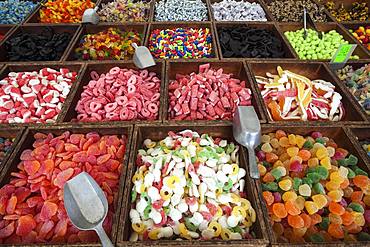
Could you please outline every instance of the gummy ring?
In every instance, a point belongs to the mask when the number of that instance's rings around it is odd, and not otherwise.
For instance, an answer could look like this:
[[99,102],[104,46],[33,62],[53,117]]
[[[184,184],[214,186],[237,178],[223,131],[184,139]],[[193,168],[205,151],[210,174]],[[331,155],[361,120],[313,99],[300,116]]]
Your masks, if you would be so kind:
[[116,97],[115,100],[118,104],[119,105],[125,105],[128,101],[128,100],[127,96],[118,96],[120,97]]
[[141,181],[145,178],[141,175],[143,174],[137,173],[132,177],[132,183],[134,183],[138,181]]
[[256,214],[255,210],[251,207],[250,209],[246,211],[247,215],[247,217],[249,217],[253,223],[254,222],[256,221]]
[[221,217],[223,215],[223,211],[221,207],[219,206],[217,206],[217,211],[215,215],[217,217]]
[[242,222],[243,225],[248,228],[252,226],[253,223],[251,219],[249,218],[245,218]]
[[93,80],[98,80],[99,78],[99,74],[95,71],[91,71],[90,76]]
[[195,231],[194,232],[196,231],[198,227],[191,222],[190,223],[190,219],[189,218],[185,218],[185,224],[187,228],[191,231]]
[[154,102],[158,101],[160,97],[160,93],[155,93],[152,97],[150,101],[153,102]]
[[179,224],[179,230],[180,234],[184,235],[184,236],[188,235],[188,231],[184,223],[180,223],[182,224]]
[[137,80],[135,75],[133,75],[128,79],[127,83],[129,88],[129,86],[134,86],[135,83],[136,85]]
[[237,194],[233,193],[231,193],[232,203],[236,204],[236,203],[240,202],[240,198]]
[[161,228],[158,228],[151,230],[148,235],[149,238],[153,240],[157,240],[159,239],[158,235],[161,231]]
[[180,182],[180,178],[176,176],[171,176],[171,178],[170,176],[166,182],[166,184],[169,188],[174,189],[176,184],[178,184]]
[[232,169],[232,175],[237,175],[239,171],[239,166],[237,164],[233,164],[232,167],[233,171]]
[[227,191],[231,189],[233,185],[233,183],[231,179],[229,178],[228,182],[227,183],[224,187],[223,189]]
[[150,203],[144,210],[144,218],[145,220],[149,219],[149,214],[151,213],[152,209],[152,207]]
[[160,192],[161,198],[166,201],[170,199],[171,199],[172,193],[170,191],[166,190],[165,190],[162,188]]
[[222,239],[225,240],[229,240],[231,237],[231,232],[230,230],[226,228],[222,228],[221,234],[220,234]]
[[147,77],[149,73],[148,74],[148,70],[142,70],[140,73],[140,77],[144,78],[143,79]]
[[135,85],[131,84],[128,84],[128,88],[127,88],[129,95],[131,93],[135,93],[136,92],[136,88]]
[[120,119],[123,120],[128,120],[129,116],[129,113],[127,108],[123,109],[120,111]]
[[208,229],[215,231],[214,232],[214,237],[218,237],[221,233],[222,232],[222,228],[220,224],[218,222],[214,221],[213,221],[209,224]]
[[232,211],[232,215],[236,216],[240,216],[240,215],[244,218],[248,217],[247,216],[247,212],[240,206],[235,206]]
[[149,113],[150,112],[154,114],[158,112],[158,106],[154,103],[150,103],[148,106]]
[[154,88],[156,86],[154,82],[150,82],[148,83],[147,84],[146,82],[145,87],[150,90]]
[[142,234],[146,229],[146,228],[145,224],[141,223],[132,223],[132,229],[139,234]]
[[109,72],[111,75],[115,75],[119,74],[120,70],[120,68],[118,67],[114,67],[112,68],[111,68]]
[[221,195],[223,191],[222,188],[216,188],[215,192],[217,196]]
[[247,199],[241,198],[240,199],[241,207],[243,207],[246,211],[250,209],[251,208],[251,204]]
[[148,109],[144,108],[142,108],[140,112],[143,117],[145,118],[149,117],[151,113],[150,112]]
[[151,203],[151,200],[147,194],[148,193],[143,192],[145,193],[141,193],[141,197],[148,203]]

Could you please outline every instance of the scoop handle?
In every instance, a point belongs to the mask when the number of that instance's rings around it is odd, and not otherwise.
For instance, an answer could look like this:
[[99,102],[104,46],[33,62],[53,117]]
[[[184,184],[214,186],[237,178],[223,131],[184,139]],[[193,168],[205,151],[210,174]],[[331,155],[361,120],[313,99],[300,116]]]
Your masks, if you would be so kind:
[[95,230],[99,237],[102,245],[104,247],[114,247],[112,243],[101,224],[99,224],[95,229]]
[[135,43],[133,43],[131,44],[133,48],[137,49],[138,47],[139,46]]
[[260,177],[259,171],[258,168],[255,154],[253,148],[249,147],[246,149],[248,149],[249,163],[249,165],[250,177],[254,179],[259,179]]

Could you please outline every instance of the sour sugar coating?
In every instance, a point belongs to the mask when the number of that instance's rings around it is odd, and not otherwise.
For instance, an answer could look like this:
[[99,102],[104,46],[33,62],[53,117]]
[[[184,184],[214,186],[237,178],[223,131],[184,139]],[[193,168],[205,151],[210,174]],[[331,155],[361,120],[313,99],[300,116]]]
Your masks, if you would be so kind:
[[370,64],[366,64],[360,68],[355,70],[350,64],[341,69],[336,71],[336,73],[340,80],[345,83],[345,84],[349,90],[354,96],[362,107],[366,111],[367,115],[370,115]]
[[169,88],[169,118],[177,120],[218,120],[231,120],[238,105],[247,106],[251,106],[251,90],[246,87],[246,82],[233,77],[233,75],[224,73],[222,68],[216,69],[212,68],[209,64],[203,64],[199,66],[199,72],[194,72],[189,75],[176,74],[176,80],[170,81]]
[[210,58],[215,56],[212,53],[213,49],[212,44],[212,37],[211,32],[209,28],[175,28],[171,29],[156,29],[151,32],[149,39],[149,45],[148,47],[154,57],[160,59],[169,59],[190,58],[194,59],[203,58]]
[[57,243],[70,244],[82,242],[87,243],[97,242],[98,238],[94,231],[80,231],[71,224],[64,207],[63,196],[63,187],[66,182],[83,171],[89,173],[99,185],[107,198],[109,207],[108,213],[103,225],[106,232],[110,235],[112,226],[113,217],[118,205],[116,205],[123,160],[127,143],[125,136],[109,135],[100,136],[96,131],[85,134],[71,133],[67,131],[58,136],[51,134],[37,133],[33,136],[35,140],[31,149],[25,149],[20,156],[20,162],[11,172],[10,182],[0,189],[0,242],[7,245],[28,243],[33,244]]
[[[340,45],[349,43],[342,35],[335,30],[333,30],[326,32],[322,32],[322,39],[319,38],[317,32],[312,29],[307,29],[307,37],[308,38],[304,39],[304,28],[296,31],[286,31],[284,34],[294,48],[300,59],[307,60],[315,60],[319,59],[328,60],[332,59]],[[358,55],[354,55],[349,58],[352,59],[359,59]]]
[[335,86],[330,82],[325,81],[321,79],[311,80],[301,75],[292,72],[288,70],[283,70],[279,65],[277,68],[278,75],[273,75],[266,72],[267,78],[256,75],[256,79],[263,98],[267,107],[270,118],[276,121],[287,120],[292,120],[313,121],[318,120],[339,121],[344,118],[345,113],[343,105],[341,101],[342,97],[339,93],[335,91]]
[[260,171],[263,194],[272,228],[279,242],[300,243],[310,242],[355,241],[369,241],[370,211],[370,181],[367,169],[360,168],[358,158],[345,149],[341,147],[333,140],[319,132],[313,132],[308,136],[297,135],[288,133],[282,130],[262,135],[262,143],[257,147],[258,167]]
[[207,5],[205,1],[199,0],[160,0],[155,2],[155,9],[154,20],[157,21],[208,21],[208,14]]
[[202,134],[189,130],[185,130],[178,133],[170,132],[166,138],[158,142],[148,139],[144,140],[144,148],[138,151],[136,162],[137,169],[132,179],[133,186],[131,194],[132,206],[129,214],[133,231],[129,241],[168,239],[200,239],[204,240],[217,239],[227,240],[251,238],[253,234],[250,229],[256,220],[256,214],[249,201],[244,198],[245,192],[245,180],[246,170],[239,167],[239,147],[228,141],[220,138],[213,138],[207,134]]
[[126,30],[124,31],[114,27],[111,27],[106,30],[93,34],[88,34],[83,36],[80,42],[79,47],[75,49],[75,57],[80,60],[127,60],[132,59],[133,55],[135,51],[133,47],[132,48],[132,43],[141,44],[142,39],[142,35],[138,32],[134,30]]
[[105,74],[100,75],[95,71],[91,71],[91,79],[88,85],[84,86],[84,90],[81,94],[81,98],[78,102],[75,108],[77,114],[77,120],[81,122],[113,121],[146,120],[158,120],[160,100],[160,81],[155,72],[149,72],[148,70],[122,69],[118,67],[113,67]]
[[33,1],[10,0],[0,1],[0,24],[19,24],[37,7],[37,3],[31,2]]
[[140,1],[126,0],[116,0],[106,3],[102,3],[101,8],[97,11],[100,18],[100,22],[111,22],[115,23],[126,22],[142,22],[147,21],[147,18],[151,4]]
[[15,139],[7,138],[0,137],[0,166],[4,158],[11,149],[11,147]]
[[77,77],[77,73],[65,68],[57,70],[50,68],[44,68],[38,71],[24,72],[10,72],[7,77],[0,80],[0,123],[52,123],[56,121],[57,117],[61,110],[64,102],[68,95],[72,84],[76,82]]
[[221,0],[223,1],[213,3],[212,6],[215,20],[218,21],[267,21],[266,15],[264,10],[260,4],[256,2],[251,2],[244,0],[239,1],[231,0]]

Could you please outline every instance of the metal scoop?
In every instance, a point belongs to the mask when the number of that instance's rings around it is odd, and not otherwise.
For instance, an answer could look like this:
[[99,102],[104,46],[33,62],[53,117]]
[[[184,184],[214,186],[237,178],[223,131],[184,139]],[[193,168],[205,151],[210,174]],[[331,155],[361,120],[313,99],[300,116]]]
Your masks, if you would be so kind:
[[74,226],[81,230],[95,230],[99,237],[103,246],[104,247],[112,247],[114,246],[105,232],[102,225],[108,211],[108,202],[102,190],[92,177],[87,172],[82,172],[64,184],[64,205],[68,216]]
[[309,23],[310,27],[316,31],[320,40],[321,39],[323,38],[323,33],[318,30],[317,26],[311,17],[309,13],[308,14],[306,8],[304,8],[303,18],[304,24],[304,39],[308,38],[307,37],[307,23]]
[[144,46],[139,46],[135,43],[132,43],[132,45],[135,49],[135,52],[133,57],[133,61],[136,66],[141,69],[153,66],[156,64],[153,57],[150,52],[148,48]]
[[95,25],[99,23],[100,18],[98,14],[97,13],[98,7],[94,7],[96,8],[90,8],[85,10],[83,15],[82,18],[82,23],[91,23]]
[[249,163],[250,177],[256,179],[260,177],[255,154],[254,149],[260,144],[261,140],[261,129],[258,117],[253,107],[251,106],[238,106],[233,119],[233,135],[235,140],[240,144],[248,149]]

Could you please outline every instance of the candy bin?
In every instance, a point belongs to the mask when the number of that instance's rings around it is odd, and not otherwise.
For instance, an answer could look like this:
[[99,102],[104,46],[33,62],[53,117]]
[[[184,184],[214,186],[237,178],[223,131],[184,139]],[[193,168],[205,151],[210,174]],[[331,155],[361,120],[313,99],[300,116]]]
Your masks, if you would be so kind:
[[370,5],[368,1],[364,0],[330,0],[328,1],[323,1],[323,3],[332,17],[337,21],[340,22],[363,21],[368,21],[370,17],[369,11]]
[[5,127],[0,129],[0,171],[2,170],[3,166],[6,162],[13,151],[18,142],[21,137],[24,130],[23,128],[13,127]]
[[98,11],[98,14],[100,18],[100,22],[114,23],[135,22],[145,22],[149,21],[150,15],[151,3],[145,1],[123,0],[102,0],[100,3],[100,7]]
[[90,25],[89,24],[82,27],[77,35],[77,37],[69,52],[68,56],[65,59],[69,61],[74,60],[86,61],[91,60],[131,60],[135,51],[131,44],[136,43],[141,46],[144,42],[146,28],[146,24],[127,24],[123,25],[119,24],[115,25],[112,24]]
[[[325,122],[358,123],[363,122],[366,118],[360,111],[359,106],[355,103],[347,90],[339,83],[328,67],[322,63],[292,62],[284,62],[279,63],[267,62],[252,62],[248,64],[251,71],[251,75],[254,79],[257,85],[257,90],[265,103],[265,110],[271,122],[284,121],[289,121],[298,124],[306,125],[305,121],[309,121],[311,125],[317,125]],[[290,83],[295,85],[289,88]]]
[[290,59],[294,59],[295,57],[294,53],[281,35],[276,27],[274,23],[258,23],[236,24],[232,22],[225,23],[216,23],[216,33],[218,41],[221,59],[234,58],[259,59],[280,59],[285,58]]
[[[164,62],[158,62],[155,66],[140,70],[131,62],[121,61],[119,62],[91,63],[87,65],[86,71],[82,77],[80,85],[75,94],[68,108],[64,117],[64,122],[108,122],[116,121],[145,122],[158,123],[162,121],[162,102],[165,97],[161,97],[164,86],[164,79],[165,69]],[[100,74],[106,74],[106,79],[99,79]],[[108,75],[113,79],[107,79]],[[111,80],[119,80],[113,82]]]
[[94,231],[80,231],[72,225],[66,213],[63,203],[63,193],[62,188],[66,181],[83,171],[87,172],[95,179],[106,195],[109,206],[109,210],[103,226],[114,244],[115,243],[123,184],[126,174],[129,150],[131,142],[132,127],[128,125],[117,125],[109,127],[64,125],[42,128],[29,128],[23,135],[18,145],[5,165],[0,177],[1,193],[1,228],[0,233],[1,243],[8,245],[15,244],[37,245],[49,243],[60,246],[72,245],[77,246],[83,244],[91,246],[97,246],[98,238]]
[[[14,64],[5,66],[0,72],[0,79],[4,84],[1,85],[0,96],[2,104],[0,108],[0,126],[4,127],[10,124],[26,125],[35,124],[50,124],[60,121],[61,114],[69,103],[69,98],[70,92],[73,92],[79,83],[79,77],[83,71],[84,65],[76,63],[72,64],[47,64],[29,65],[16,65]],[[22,75],[26,80],[21,79]]]
[[185,0],[181,1],[175,0],[154,0],[154,8],[153,21],[158,22],[178,22],[207,21],[211,20],[206,0]]
[[168,22],[158,22],[149,24],[147,35],[147,39],[145,44],[149,49],[155,60],[156,59],[203,59],[218,58],[218,55],[214,32],[211,23],[205,21],[203,22],[184,22],[180,23]]
[[[222,124],[208,125],[190,125],[179,124],[162,126],[136,125],[134,132],[134,142],[132,147],[121,214],[120,225],[117,242],[118,246],[134,245],[158,245],[162,244],[188,246],[193,245],[193,239],[200,245],[213,246],[241,245],[246,244],[259,246],[266,244],[266,230],[258,208],[260,202],[255,199],[255,185],[246,174],[246,155],[245,150],[232,143],[232,126]],[[234,173],[235,181],[224,174]],[[240,190],[240,180],[244,188]],[[228,156],[229,152],[231,160],[226,161]],[[242,224],[237,223],[242,218]],[[200,147],[194,149],[199,143]],[[232,230],[228,224],[233,225]],[[215,193],[220,195],[211,196]],[[197,158],[193,157],[198,154]],[[226,168],[230,169],[229,173]]]
[[370,127],[368,125],[365,125],[361,126],[350,126],[345,129],[347,130],[349,135],[353,137],[356,141],[355,142],[356,147],[360,150],[361,150],[360,155],[362,155],[364,161],[369,165],[370,163],[370,136],[369,131]]
[[35,0],[3,0],[5,1],[0,1],[0,10],[1,8],[0,17],[0,24],[3,25],[11,24],[16,25],[24,23],[24,22],[29,16],[31,14],[38,8],[39,1]]
[[370,201],[369,186],[370,182],[369,175],[369,168],[359,156],[359,150],[353,145],[353,141],[343,128],[327,126],[318,127],[313,130],[309,127],[301,127],[286,125],[264,125],[262,129],[262,142],[256,149],[261,177],[258,182],[258,191],[262,201],[264,215],[270,232],[272,246],[296,246],[307,243],[316,244],[345,242],[368,245],[370,238],[368,233]]
[[370,24],[365,22],[361,22],[363,23],[349,23],[343,24],[346,29],[353,35],[360,45],[362,45],[367,51],[370,57]]
[[[340,44],[357,44],[356,39],[338,24],[334,23],[317,23],[318,30],[323,33],[323,39],[319,39],[316,32],[312,29],[308,28],[308,35],[307,39],[304,39],[303,34],[303,23],[289,23],[287,24],[279,24],[280,29],[294,50],[298,58],[304,60],[323,60],[327,61],[332,59]],[[357,46],[350,59],[352,60],[365,59],[369,57],[364,47],[360,46]]]
[[19,26],[4,40],[0,44],[0,62],[20,62],[43,61],[61,61],[70,47],[71,43],[75,38],[75,34],[79,28],[78,26],[60,25],[55,26]]
[[[253,84],[249,79],[243,62],[227,62],[223,61],[215,62],[211,60],[209,62],[177,61],[167,61],[167,73],[163,114],[165,122],[172,122],[185,121],[189,123],[194,121],[201,122],[208,122],[231,121],[237,105],[252,106],[255,108],[261,122],[266,121],[263,111]],[[218,84],[219,80],[216,77],[224,77],[222,85]],[[198,79],[200,78],[209,78],[206,83]]]

